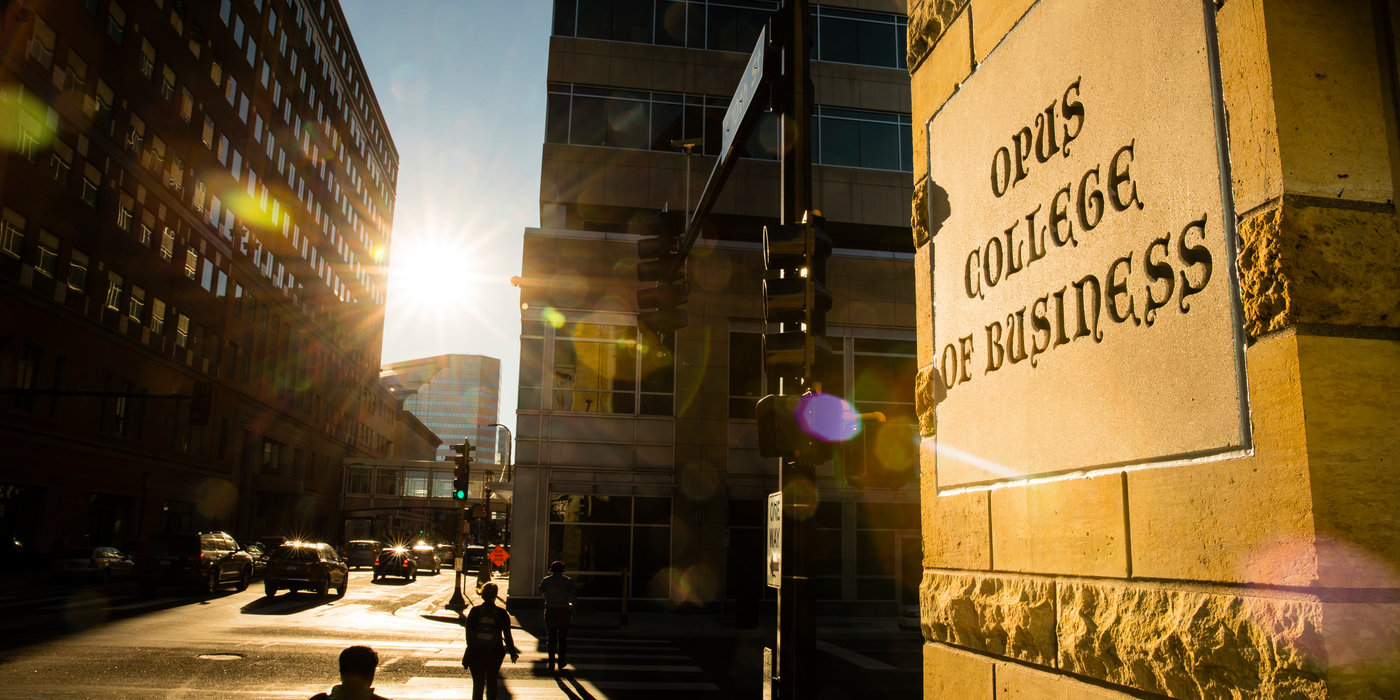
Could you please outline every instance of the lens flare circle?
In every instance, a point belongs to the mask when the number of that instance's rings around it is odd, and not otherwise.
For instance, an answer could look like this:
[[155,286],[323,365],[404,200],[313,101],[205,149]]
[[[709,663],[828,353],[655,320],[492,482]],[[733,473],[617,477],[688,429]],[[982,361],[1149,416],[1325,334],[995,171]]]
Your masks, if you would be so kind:
[[800,400],[795,411],[795,417],[800,428],[810,436],[826,442],[840,442],[848,440],[858,434],[861,429],[861,419],[851,404],[843,399],[834,395],[813,393],[804,395]]

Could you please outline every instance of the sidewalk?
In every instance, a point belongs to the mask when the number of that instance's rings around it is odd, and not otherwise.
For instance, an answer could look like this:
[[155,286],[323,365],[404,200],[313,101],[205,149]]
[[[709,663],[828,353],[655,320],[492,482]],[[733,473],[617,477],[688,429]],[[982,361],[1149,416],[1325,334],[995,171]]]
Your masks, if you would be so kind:
[[[758,628],[742,628],[735,625],[733,614],[703,613],[629,612],[625,620],[617,610],[591,611],[585,606],[576,610],[572,625],[573,630],[607,631],[646,637],[664,635],[673,638],[714,638],[731,637],[755,630],[774,630],[776,621],[773,615],[760,616]],[[887,635],[909,634],[911,630],[907,620],[895,617],[820,617],[817,622],[818,635],[848,634],[856,627],[860,633]],[[444,607],[448,599],[444,597],[419,604],[427,611],[420,613],[425,619],[457,625],[457,612]],[[544,629],[543,610],[514,610],[510,613],[518,628],[539,631]],[[463,583],[468,606],[462,610],[463,614],[482,602],[476,591],[475,578],[466,578]],[[503,592],[507,588],[509,576],[493,575],[492,579]],[[911,631],[918,634],[917,621]]]

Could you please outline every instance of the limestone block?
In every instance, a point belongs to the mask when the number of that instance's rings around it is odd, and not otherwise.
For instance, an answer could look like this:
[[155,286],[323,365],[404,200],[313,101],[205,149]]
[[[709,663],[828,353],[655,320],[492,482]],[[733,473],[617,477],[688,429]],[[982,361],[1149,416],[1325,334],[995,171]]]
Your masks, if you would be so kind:
[[1283,195],[1283,180],[1273,96],[1271,71],[1262,0],[1230,0],[1216,14],[1223,97],[1228,115],[1230,166],[1235,206],[1238,211],[1249,211]]
[[1131,700],[1134,696],[1093,685],[1058,674],[1039,670],[1018,664],[998,661],[995,668],[996,688],[996,700]]
[[[911,61],[911,72],[913,172],[914,181],[928,173],[926,123],[951,95],[972,70],[972,60],[970,48],[970,24],[968,14],[964,12],[955,17],[949,16],[950,23],[932,48],[924,65],[914,68],[915,64]],[[912,42],[915,27],[912,18],[909,29]],[[949,0],[928,0],[942,6]]]
[[925,639],[1050,667],[1055,663],[1055,584],[1049,580],[981,574],[967,574],[944,572],[926,572],[920,589],[922,626]]
[[916,306],[915,325],[917,344],[916,364],[920,367],[929,366],[934,362],[934,347],[930,341],[933,336],[933,321],[931,313],[919,313],[918,308],[931,309],[932,279],[933,271],[928,259],[932,252],[929,246],[923,245],[916,248],[913,270],[914,280],[914,297],[913,301]]
[[[923,548],[923,565],[928,568],[979,570],[991,568],[990,521],[987,492],[983,491],[940,496],[933,492],[933,480],[921,474],[921,482],[924,486],[920,504]],[[924,440],[926,445],[932,444],[932,440]]]
[[1297,337],[1314,515],[1319,541],[1319,576],[1324,586],[1400,590],[1400,538],[1394,537],[1400,522],[1400,422],[1400,341],[1312,336]]
[[924,644],[923,649],[923,697],[932,700],[942,699],[973,700],[991,700],[995,699],[993,677],[994,664],[990,659],[950,648],[940,644]]
[[979,63],[985,60],[990,52],[995,48],[1032,5],[1035,0],[970,0],[974,30],[972,41],[975,61]]
[[1321,604],[1316,602],[1110,584],[1063,582],[1058,586],[1058,662],[1061,670],[1121,685],[1180,698],[1251,697],[1327,698],[1324,678],[1327,660],[1323,646]]
[[[935,423],[933,411],[937,401],[947,392],[945,388],[935,366],[931,364],[921,367],[918,371],[915,378],[915,407],[919,420],[921,433],[925,435],[933,435]],[[920,343],[921,355],[926,343]],[[932,487],[937,482],[929,481],[927,483]],[[931,468],[929,476],[933,476]],[[929,337],[921,335],[921,338]]]
[[1239,269],[1246,332],[1255,337],[1298,323],[1363,326],[1400,327],[1400,277],[1400,237],[1393,212],[1305,205],[1287,200],[1280,206],[1266,207],[1241,220],[1238,227],[1241,242]]
[[1255,453],[1225,460],[1127,472],[1127,481],[1133,575],[1139,577],[1299,586],[1316,585],[1317,572],[1308,467],[1296,337],[1279,334],[1258,341],[1245,352]]
[[1384,603],[1328,603],[1323,605],[1323,634],[1326,640],[1328,697],[1343,698],[1400,698],[1400,603]]
[[911,0],[908,12],[909,18],[907,25],[907,64],[911,72],[916,71],[943,34],[955,15],[967,4],[967,0]]
[[1127,535],[1124,508],[1125,479],[1121,473],[1102,476],[1017,486],[991,491],[992,557],[997,570],[1078,575],[1123,577],[1128,575]]
[[1392,198],[1391,169],[1376,39],[1370,2],[1319,3],[1308,0],[1273,0],[1264,4],[1284,186],[1286,193],[1384,203]]

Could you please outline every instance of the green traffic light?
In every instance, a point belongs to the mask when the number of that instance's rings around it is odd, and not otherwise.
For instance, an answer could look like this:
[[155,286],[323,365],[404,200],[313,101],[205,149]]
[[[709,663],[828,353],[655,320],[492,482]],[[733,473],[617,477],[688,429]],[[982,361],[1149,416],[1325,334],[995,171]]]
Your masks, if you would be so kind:
[[461,489],[454,490],[454,499],[459,500],[466,500],[466,494],[465,490]]

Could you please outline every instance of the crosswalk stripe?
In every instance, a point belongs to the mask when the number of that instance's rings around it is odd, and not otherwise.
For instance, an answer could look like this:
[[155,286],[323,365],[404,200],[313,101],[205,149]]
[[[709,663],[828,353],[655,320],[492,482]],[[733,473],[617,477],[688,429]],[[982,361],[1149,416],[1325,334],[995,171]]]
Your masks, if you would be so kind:
[[[506,679],[504,684],[514,698],[517,690],[528,690],[551,689],[557,692],[561,683],[582,688],[592,693],[607,690],[698,691],[710,691],[719,689],[715,684],[703,681],[689,682],[664,682],[587,680],[567,676],[545,679]],[[409,688],[428,688],[461,687],[464,679],[459,677],[414,676],[402,685]],[[376,692],[382,694],[392,694],[392,686],[376,686]]]

